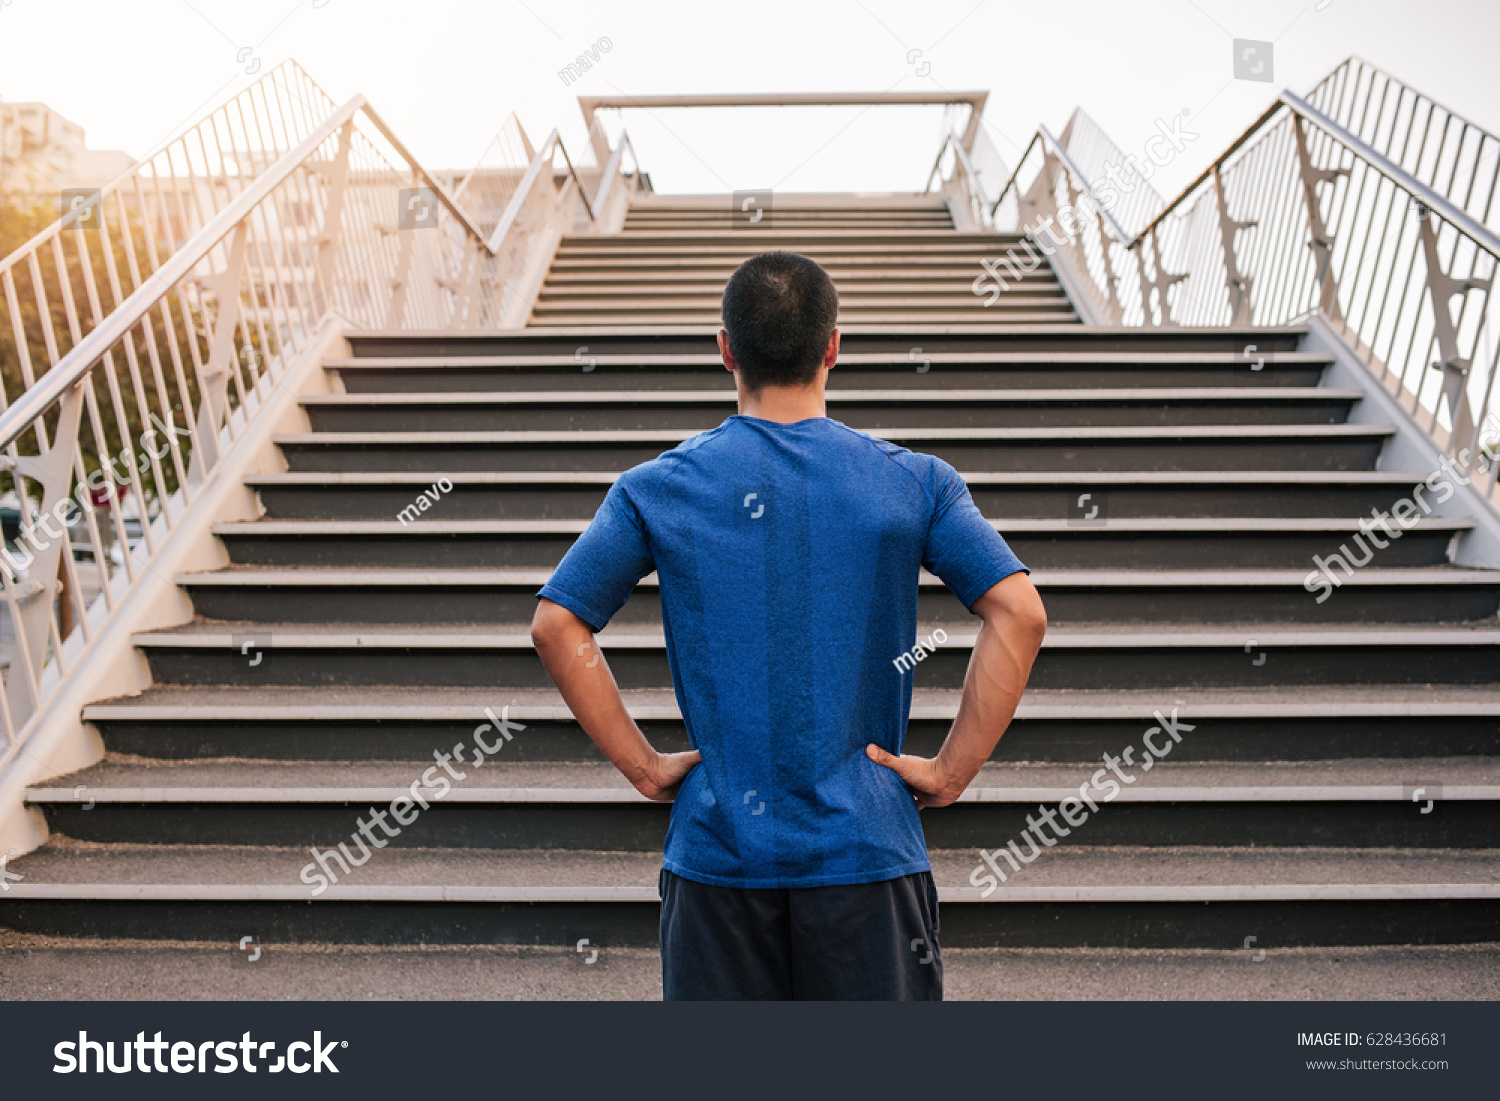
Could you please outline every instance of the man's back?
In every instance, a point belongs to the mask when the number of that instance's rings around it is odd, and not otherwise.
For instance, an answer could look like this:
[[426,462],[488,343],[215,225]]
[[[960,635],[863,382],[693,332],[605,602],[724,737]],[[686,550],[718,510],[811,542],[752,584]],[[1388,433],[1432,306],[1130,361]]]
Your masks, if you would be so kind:
[[693,745],[703,756],[676,794],[664,867],[694,881],[732,887],[805,887],[875,882],[929,869],[915,802],[899,776],[866,756],[867,743],[899,755],[910,707],[911,674],[895,664],[915,643],[918,570],[925,564],[967,605],[1021,565],[975,508],[962,481],[947,463],[885,443],[823,416],[785,424],[741,415],[622,475],[591,526],[540,593],[599,629],[619,609],[637,579],[656,569],[674,686]]
[[[718,349],[736,384],[737,416],[621,476],[540,594],[531,632],[539,656],[589,738],[645,798],[674,802],[659,886],[663,991],[668,999],[780,998],[941,1000],[943,981],[937,896],[917,810],[951,805],[974,779],[1013,716],[1045,631],[1045,611],[1021,564],[975,507],[963,481],[949,465],[850,429],[826,416],[825,385],[839,355],[838,295],[826,271],[804,255],[770,251],[741,263],[725,286]],[[909,711],[919,575],[925,566],[980,620],[954,722],[936,758],[900,753]],[[665,754],[648,743],[594,639],[625,602],[638,579],[658,572],[667,653],[692,750]]]

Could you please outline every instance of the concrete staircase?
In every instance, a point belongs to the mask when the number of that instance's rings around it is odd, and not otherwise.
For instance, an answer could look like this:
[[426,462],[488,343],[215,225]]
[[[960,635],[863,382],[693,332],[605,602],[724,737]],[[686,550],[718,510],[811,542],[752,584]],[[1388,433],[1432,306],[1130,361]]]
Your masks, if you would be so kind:
[[[1043,268],[986,311],[969,289],[981,257],[1001,254],[1005,236],[955,233],[943,207],[922,199],[779,199],[770,229],[735,229],[725,204],[646,197],[619,236],[564,239],[526,331],[476,336],[351,335],[352,356],[326,362],[342,393],[304,400],[309,430],[278,439],[288,470],[249,478],[265,516],[216,528],[231,565],[178,579],[197,611],[191,623],[138,636],[156,684],[138,697],[101,701],[86,709],[109,749],[104,763],[29,791],[56,832],[47,847],[10,863],[25,878],[0,899],[0,926],[54,935],[267,943],[653,945],[656,881],[669,808],[641,800],[599,757],[554,692],[526,636],[535,592],[620,473],[733,412],[733,389],[710,340],[722,283],[739,259],[769,247],[796,248],[827,264],[844,295],[845,353],[831,379],[830,416],[951,461],[1036,577],[1053,625],[1016,723],[962,804],[924,815],[951,947],[1080,946],[1212,948],[1494,941],[1500,916],[1500,573],[1448,564],[1468,519],[1426,517],[1321,605],[1303,586],[1313,558],[1350,541],[1373,506],[1388,510],[1428,473],[1378,468],[1394,426],[1348,422],[1361,392],[1320,386],[1329,358],[1302,350],[1299,331],[1104,331],[1079,325],[1053,273]],[[984,899],[969,883],[979,855],[1019,838],[1039,804],[1056,805],[1173,709],[1193,729],[1114,803]],[[405,795],[441,751],[472,738],[488,709],[526,728],[353,872],[315,897],[301,874],[310,853],[349,841],[359,819]],[[666,661],[654,578],[647,578],[600,640],[642,726],[660,749],[687,748]],[[974,622],[938,582],[923,577],[920,634],[943,625],[950,641],[918,668],[908,747],[934,753],[954,714]],[[1258,371],[1239,353],[1247,342],[1273,355]]]
[[1045,264],[1021,276],[991,308],[979,310],[972,286],[982,258],[997,260],[1021,240],[1014,234],[958,233],[944,201],[926,197],[779,196],[758,223],[748,223],[753,214],[737,215],[722,195],[699,198],[647,195],[635,198],[620,234],[572,237],[561,244],[531,314],[531,325],[688,325],[717,327],[723,286],[735,267],[752,254],[786,247],[813,257],[827,269],[840,290],[842,325],[973,323],[977,319],[1016,324],[1072,323],[1078,319],[1053,271]]

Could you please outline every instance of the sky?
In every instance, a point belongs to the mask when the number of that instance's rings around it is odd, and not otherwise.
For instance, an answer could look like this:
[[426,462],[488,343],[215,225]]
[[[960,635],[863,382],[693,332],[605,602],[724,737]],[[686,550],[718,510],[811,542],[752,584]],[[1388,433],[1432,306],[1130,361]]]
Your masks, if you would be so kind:
[[[1153,181],[1165,196],[1173,195],[1251,122],[1283,87],[1304,93],[1351,53],[1374,63],[1492,132],[1500,131],[1500,83],[1493,71],[1500,30],[1498,0],[1096,0],[1016,3],[1009,0],[638,0],[628,3],[581,0],[255,0],[0,0],[0,99],[44,101],[86,129],[89,146],[145,155],[226,98],[284,59],[295,59],[338,102],[363,92],[426,168],[464,168],[474,163],[508,115],[515,111],[535,143],[556,127],[571,153],[582,147],[584,126],[576,95],[821,91],[990,91],[984,132],[1012,167],[1040,122],[1057,132],[1081,105],[1126,152],[1139,151],[1161,121],[1183,115],[1184,152]],[[922,189],[942,137],[942,108],[636,109],[611,117],[612,128],[624,125],[658,192],[717,192],[735,189],[909,191]],[[1274,83],[1233,79],[1234,39],[1272,41]],[[598,60],[576,82],[559,75],[564,65],[592,48]]]

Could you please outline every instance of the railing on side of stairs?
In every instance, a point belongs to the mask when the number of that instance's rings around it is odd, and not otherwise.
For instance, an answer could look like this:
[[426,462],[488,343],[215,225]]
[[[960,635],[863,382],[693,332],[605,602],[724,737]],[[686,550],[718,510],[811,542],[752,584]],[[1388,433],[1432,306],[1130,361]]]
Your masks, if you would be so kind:
[[[458,330],[492,326],[530,307],[522,289],[548,239],[593,225],[600,195],[618,217],[641,173],[624,167],[625,137],[587,195],[555,131],[528,157],[494,229],[484,233],[441,183],[416,162],[361,95],[339,107],[291,63],[281,66],[100,191],[82,194],[59,220],[0,263],[0,487],[7,545],[0,552],[0,583],[8,615],[0,618],[5,673],[0,702],[0,772],[21,752],[47,702],[90,648],[272,394],[296,359],[332,320],[349,328]],[[552,165],[559,154],[565,164],[561,182]]]
[[1362,61],[1350,59],[1303,98],[1287,90],[1183,192],[1143,220],[1139,173],[1123,172],[1129,158],[1088,156],[1079,146],[1080,111],[1060,140],[1040,128],[992,208],[994,227],[1020,230],[1062,257],[1105,320],[1127,326],[1277,326],[1319,313],[1424,429],[1440,454],[1469,457],[1478,491],[1493,502],[1499,501],[1500,399],[1495,386],[1500,349],[1500,319],[1490,307],[1500,239],[1489,226],[1500,175],[1500,140]]
[[941,182],[940,194],[947,200],[954,217],[955,228],[961,231],[986,231],[994,228],[992,204],[979,171],[957,131],[948,131],[941,144],[922,193],[931,194],[935,182]]

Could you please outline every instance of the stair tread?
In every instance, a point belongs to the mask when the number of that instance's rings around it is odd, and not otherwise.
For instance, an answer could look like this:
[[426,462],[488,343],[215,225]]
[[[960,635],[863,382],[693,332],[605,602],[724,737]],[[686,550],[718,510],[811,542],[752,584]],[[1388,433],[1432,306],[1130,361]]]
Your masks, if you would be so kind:
[[[551,576],[552,570],[475,568],[453,569],[354,567],[283,568],[258,566],[236,566],[225,569],[179,574],[175,583],[202,587],[321,586],[333,585],[434,587],[441,586],[543,586]],[[1033,583],[1042,589],[1067,585],[1107,588],[1224,586],[1229,585],[1302,588],[1307,571],[1297,569],[1137,570],[1037,569],[1031,574]],[[1343,581],[1344,587],[1430,585],[1441,586],[1500,585],[1500,570],[1457,567],[1445,565],[1396,569],[1366,569]],[[931,588],[943,587],[942,580],[922,570],[918,585]],[[638,581],[636,585],[654,589],[659,581],[654,571]]]
[[841,243],[869,242],[872,246],[882,244],[884,238],[895,238],[906,242],[929,241],[939,244],[953,243],[991,248],[997,245],[1018,244],[1023,236],[1015,233],[979,232],[926,227],[911,230],[859,229],[813,229],[798,231],[773,226],[765,229],[728,229],[724,231],[680,230],[634,230],[617,234],[564,234],[560,240],[558,252],[575,254],[579,251],[632,251],[656,240],[685,244],[700,242],[710,246],[743,248],[750,253],[766,251],[759,246],[785,238],[796,238],[803,243],[821,238]]
[[[1043,649],[1221,648],[1242,649],[1251,638],[1264,650],[1292,647],[1500,646],[1500,626],[1434,624],[1349,626],[1345,625],[1294,625],[1252,622],[1236,625],[1218,623],[1199,625],[1172,624],[1162,628],[1139,624],[1093,626],[1073,624],[1052,627],[1042,645]],[[138,633],[132,637],[136,647],[235,648],[239,639],[259,633],[272,635],[275,648],[333,649],[378,648],[466,649],[477,646],[532,649],[528,625],[409,625],[233,623],[190,622],[181,626]],[[597,635],[606,647],[659,650],[665,646],[662,630],[613,623]],[[972,647],[978,631],[956,627],[947,633],[944,649]],[[918,624],[918,638],[935,628]]]
[[[1356,402],[1365,397],[1362,390],[1339,390],[1328,387],[1136,387],[1129,389],[1020,390],[828,390],[828,405],[854,405],[887,402],[915,405],[995,404],[1036,405],[1046,401],[1073,404],[1092,402]],[[355,393],[351,395],[313,395],[298,400],[305,408],[398,407],[406,405],[619,405],[730,405],[736,399],[733,390],[505,390],[445,390],[437,393]]]
[[[1072,426],[1029,428],[997,427],[957,427],[887,428],[867,431],[869,435],[892,442],[919,440],[1078,441],[1125,439],[1225,439],[1387,437],[1397,433],[1394,424],[1332,424],[1326,425]],[[312,432],[276,435],[277,445],[444,444],[539,444],[660,442],[673,445],[701,434],[702,429],[569,429],[561,430],[467,431]]]
[[[697,312],[665,312],[645,320],[648,312],[636,305],[616,313],[589,313],[590,324],[613,330],[648,324],[698,330],[707,334],[715,331],[722,325],[718,309],[707,309]],[[874,306],[859,312],[892,324],[939,323],[961,326],[972,321],[975,315],[969,310],[912,309],[899,311],[887,306]],[[1079,324],[1070,307],[1059,307],[1055,310],[1016,312],[1009,315],[1009,321],[995,320],[989,324],[996,329],[1016,328],[1023,324]],[[844,332],[852,332],[855,321],[847,311],[839,313],[839,328]],[[553,318],[547,319],[554,323],[564,319]],[[994,311],[1003,316],[1005,311]],[[577,335],[587,336],[581,330]]]
[[[142,761],[105,758],[100,764],[27,788],[26,799],[33,803],[75,803],[88,798],[100,803],[279,802],[305,803],[391,801],[417,785],[428,762],[201,760]],[[1500,758],[1463,758],[1247,763],[1159,761],[1148,773],[1134,768],[1135,783],[1122,786],[1114,802],[1411,801],[1414,785],[1441,784],[1443,800],[1500,800]],[[540,763],[507,761],[502,752],[478,769],[460,762],[453,765],[467,779],[455,780],[443,803],[648,803],[609,763]],[[986,764],[959,801],[979,803],[1027,803],[1053,800],[1078,792],[1080,784],[1087,784],[1097,762],[1082,764]]]
[[[926,351],[921,354],[935,364],[1003,364],[1141,366],[1209,365],[1246,367],[1247,362],[1242,352],[1040,351],[1024,352],[991,350],[967,352]],[[578,361],[572,352],[559,354],[332,357],[324,361],[325,370],[376,369],[523,367],[557,366],[577,370]],[[594,355],[600,364],[614,366],[712,366],[722,368],[722,357],[710,351],[702,353],[619,353]],[[1267,353],[1267,365],[1328,366],[1334,361],[1328,353],[1305,351]],[[894,350],[890,353],[840,351],[839,364],[846,367],[905,363],[906,355]],[[914,337],[939,336],[943,333],[913,333]]]
[[[1185,700],[1168,699],[1162,691],[1027,690],[1016,713],[1018,719],[1151,720],[1155,709],[1177,704],[1184,719],[1211,718],[1374,717],[1387,716],[1500,715],[1500,686],[1441,685],[1296,688],[1279,686],[1273,695],[1261,689],[1193,689]],[[473,719],[498,698],[493,690],[452,688],[214,687],[152,686],[138,695],[90,703],[82,712],[86,721],[200,719],[206,721],[252,718],[272,720],[317,719],[352,721],[394,719],[443,721]],[[503,699],[512,701],[508,716],[522,722],[571,719],[571,714],[556,689],[513,689]],[[622,690],[629,712],[636,720],[681,718],[676,696],[670,688]],[[912,719],[951,719],[957,714],[961,690],[915,687],[911,709]]]
[[[1066,901],[1129,901],[1150,899],[1500,897],[1500,850],[1286,848],[1228,849],[1060,846],[1004,882],[985,900],[968,879],[979,862],[974,851],[936,850],[929,855],[943,902]],[[655,853],[542,850],[474,850],[389,847],[313,901],[370,899],[458,901],[550,900],[656,901],[660,857]],[[7,898],[147,898],[184,900],[223,898],[309,899],[312,888],[297,878],[310,858],[307,848],[101,844],[59,839],[47,848],[10,862],[24,880],[11,883]]]
[[[907,389],[829,390],[826,397],[830,405],[888,402],[943,405],[963,403],[1024,404],[1041,403],[1223,401],[1245,402],[1358,401],[1364,396],[1361,390],[1314,387],[1227,387],[1163,388],[1088,388],[1040,390],[964,389],[921,391]],[[339,408],[373,406],[571,405],[575,404],[664,405],[732,404],[737,398],[732,388],[718,391],[699,390],[671,391],[618,390],[564,391],[452,391],[417,393],[368,393],[306,396],[298,400],[306,408]]]
[[[404,523],[398,520],[256,520],[217,522],[212,529],[217,535],[306,535],[410,533],[445,534],[579,534],[589,526],[589,519],[461,520],[414,520]],[[1169,517],[1165,518],[1117,518],[1098,525],[1060,519],[1010,518],[989,521],[1003,533],[1095,532],[1132,533],[1167,532],[1358,532],[1358,517],[1305,518],[1229,518]],[[1431,516],[1419,519],[1407,532],[1465,530],[1473,526],[1472,518]]]
[[[1106,471],[1075,473],[1067,471],[959,472],[968,484],[1010,486],[1041,485],[1056,486],[1155,485],[1294,485],[1413,486],[1427,477],[1426,473],[1391,471]],[[435,469],[429,472],[325,471],[293,471],[247,475],[245,484],[273,486],[396,484],[427,486],[445,476],[456,485],[559,484],[612,485],[624,471],[546,471],[448,472]]]

